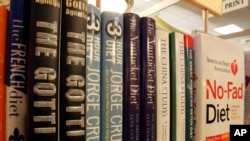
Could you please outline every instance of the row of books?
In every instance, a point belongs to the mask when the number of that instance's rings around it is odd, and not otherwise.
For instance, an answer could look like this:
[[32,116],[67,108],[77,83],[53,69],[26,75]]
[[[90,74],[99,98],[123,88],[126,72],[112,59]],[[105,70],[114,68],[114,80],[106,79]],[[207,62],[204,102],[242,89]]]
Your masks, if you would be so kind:
[[203,33],[192,36],[178,32],[169,32],[156,28],[157,22],[151,17],[141,17],[135,13],[128,13],[120,14],[113,12],[102,12],[94,6],[88,4],[86,0],[68,0],[64,1],[58,0],[47,1],[39,0],[11,0],[10,11],[0,7],[1,37],[1,69],[0,80],[1,104],[0,134],[1,140],[21,140],[76,141],[80,140],[95,141],[103,140],[110,141],[147,141],[199,141],[206,140],[229,141],[229,124],[244,124],[245,76],[244,52],[241,46]]

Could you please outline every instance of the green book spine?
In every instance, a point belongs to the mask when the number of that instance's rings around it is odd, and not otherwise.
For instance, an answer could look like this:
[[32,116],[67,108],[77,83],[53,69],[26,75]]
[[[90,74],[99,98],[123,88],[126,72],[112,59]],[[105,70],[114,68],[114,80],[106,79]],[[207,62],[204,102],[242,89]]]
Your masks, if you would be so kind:
[[172,32],[169,37],[170,43],[170,93],[171,105],[170,109],[171,115],[170,119],[171,123],[170,125],[171,127],[170,140],[173,141],[185,141],[185,68],[184,47],[184,35],[178,32]]

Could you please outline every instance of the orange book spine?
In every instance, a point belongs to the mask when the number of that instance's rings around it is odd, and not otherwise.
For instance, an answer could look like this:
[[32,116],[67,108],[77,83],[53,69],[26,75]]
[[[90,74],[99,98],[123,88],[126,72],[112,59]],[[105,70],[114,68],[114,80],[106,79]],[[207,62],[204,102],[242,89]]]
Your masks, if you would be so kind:
[[3,141],[4,139],[4,123],[5,100],[5,62],[6,54],[7,38],[7,32],[8,14],[8,10],[4,7],[0,7],[0,141]]

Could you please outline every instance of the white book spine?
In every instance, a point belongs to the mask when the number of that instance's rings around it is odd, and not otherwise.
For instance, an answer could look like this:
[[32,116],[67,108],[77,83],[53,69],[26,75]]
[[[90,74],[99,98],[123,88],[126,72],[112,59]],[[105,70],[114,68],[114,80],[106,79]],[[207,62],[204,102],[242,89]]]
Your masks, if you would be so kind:
[[156,122],[156,141],[170,141],[170,84],[169,59],[169,33],[166,31],[158,29],[156,29],[156,85],[157,89],[156,96],[157,105],[156,114],[157,119]]

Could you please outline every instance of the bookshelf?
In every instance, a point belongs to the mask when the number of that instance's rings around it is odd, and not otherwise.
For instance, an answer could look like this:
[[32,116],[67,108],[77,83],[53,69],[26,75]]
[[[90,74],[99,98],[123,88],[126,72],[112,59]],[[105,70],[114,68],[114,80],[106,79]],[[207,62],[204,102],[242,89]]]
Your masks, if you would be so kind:
[[[204,32],[205,23],[204,18],[205,15],[203,10],[191,4],[185,0],[154,0],[147,3],[142,0],[137,0],[139,1],[135,1],[132,11],[137,13],[142,16],[158,16],[162,20],[180,30],[186,33],[191,34],[195,32]],[[249,23],[250,23],[249,19],[244,16],[240,16],[246,13],[250,12],[249,7],[249,0],[243,0],[242,3],[238,4],[237,7],[231,8],[226,10],[224,9],[225,13],[220,16],[213,16],[209,13],[208,26],[208,34],[232,41],[242,45],[246,51],[250,49],[249,44],[245,43],[240,43],[250,38],[250,27]],[[244,29],[243,31],[226,35],[219,34],[212,29],[224,25],[228,24],[233,23]],[[228,6],[232,0],[227,0],[224,2],[228,1]]]
[[[203,32],[224,38],[226,39],[232,37],[227,37],[216,33],[211,31],[211,29],[214,25],[212,24],[214,20],[218,20],[225,21],[224,17],[229,17],[227,14],[224,16],[220,11],[212,10],[207,5],[203,3],[198,3],[198,4],[194,2],[196,0],[155,0],[150,3],[146,3],[141,0],[127,0],[127,2],[134,3],[134,5],[131,10],[131,12],[133,12],[137,13],[141,16],[155,16],[164,22],[169,23],[166,20],[170,17],[171,17],[170,13],[177,15],[180,15],[176,18],[180,18],[179,21],[174,21],[172,18],[172,23],[168,24],[175,30],[179,28],[174,26],[180,24],[178,25],[184,24],[189,29],[183,29],[185,30],[179,29],[180,33],[181,32],[189,34],[196,32]],[[248,27],[245,27],[246,29],[237,35],[232,34],[230,35],[234,37],[237,36],[246,36],[248,37],[250,35]],[[9,6],[9,3],[6,3],[7,0],[1,0],[0,5],[3,5],[7,7]],[[188,20],[192,21],[193,20],[193,23],[187,23],[186,25],[185,21],[179,22],[181,20]],[[100,7],[101,3],[100,0],[97,0],[96,3],[97,7]],[[214,5],[214,3],[211,3],[212,7],[217,7],[218,3]],[[193,19],[191,19],[196,16],[199,16],[199,18]],[[205,11],[203,16],[202,18],[202,11]],[[215,14],[213,16],[209,15],[209,13]],[[248,23],[250,22],[246,21],[244,21]],[[220,3],[219,7],[221,7]],[[183,17],[181,15],[182,15],[183,13]],[[149,8],[144,8],[147,7]],[[144,10],[139,10],[142,9]],[[138,11],[140,12],[135,12]],[[242,39],[237,39],[240,40]],[[211,24],[211,28],[210,27]]]

